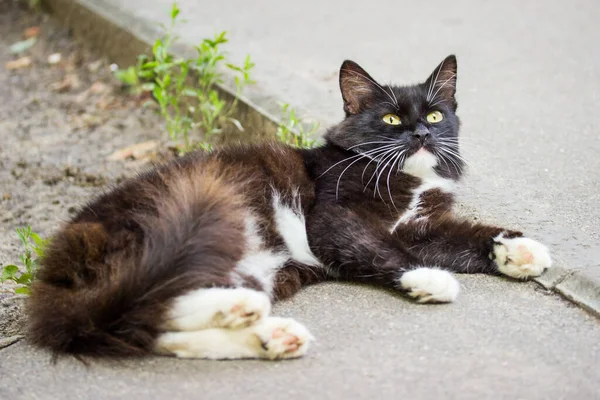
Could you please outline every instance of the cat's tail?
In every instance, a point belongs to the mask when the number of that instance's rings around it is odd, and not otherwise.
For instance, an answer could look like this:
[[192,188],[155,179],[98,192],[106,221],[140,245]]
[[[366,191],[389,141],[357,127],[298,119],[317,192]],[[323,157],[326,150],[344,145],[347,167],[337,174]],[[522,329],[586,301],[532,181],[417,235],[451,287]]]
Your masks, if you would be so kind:
[[69,224],[52,239],[48,247],[30,297],[28,307],[30,341],[37,345],[52,350],[55,355],[68,354],[79,356],[111,356],[144,355],[153,351],[155,339],[164,324],[164,317],[173,299],[192,289],[214,285],[225,286],[229,284],[231,266],[241,257],[244,244],[243,221],[235,211],[240,209],[233,194],[215,183],[210,187],[188,181],[174,186],[177,196],[163,196],[151,218],[137,218],[139,232],[131,229],[110,230],[100,222],[82,222]]

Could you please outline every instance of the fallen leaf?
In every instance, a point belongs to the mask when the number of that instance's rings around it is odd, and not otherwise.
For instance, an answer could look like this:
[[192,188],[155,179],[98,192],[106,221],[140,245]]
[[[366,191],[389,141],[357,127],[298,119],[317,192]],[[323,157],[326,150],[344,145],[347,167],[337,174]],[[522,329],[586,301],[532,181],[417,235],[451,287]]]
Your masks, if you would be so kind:
[[66,75],[62,81],[54,83],[50,85],[50,89],[57,92],[63,92],[79,88],[81,84],[77,75],[71,73]]
[[32,65],[32,60],[30,57],[26,56],[27,57],[23,57],[16,60],[10,61],[5,64],[5,68],[8,70],[14,70],[29,67]]
[[49,64],[53,64],[51,65],[57,64],[61,62],[62,56],[60,53],[54,53],[50,55],[49,55],[47,60]]
[[113,161],[120,161],[125,160],[129,158],[137,159],[141,159],[147,156],[154,151],[159,147],[159,143],[156,141],[148,141],[144,142],[125,147],[116,151],[108,157],[108,160]]
[[30,38],[39,36],[40,31],[40,27],[38,26],[34,26],[27,28],[24,32],[24,37],[26,38]]
[[90,86],[89,91],[93,94],[100,94],[108,91],[109,87],[105,84],[101,82],[97,81]]
[[126,105],[122,99],[114,96],[110,94],[104,94],[96,104],[96,107],[102,110],[108,110],[121,109],[126,107]]
[[35,37],[34,37],[29,38],[29,39],[17,42],[10,46],[10,53],[14,54],[18,54],[24,52],[30,48],[37,42],[37,38]]

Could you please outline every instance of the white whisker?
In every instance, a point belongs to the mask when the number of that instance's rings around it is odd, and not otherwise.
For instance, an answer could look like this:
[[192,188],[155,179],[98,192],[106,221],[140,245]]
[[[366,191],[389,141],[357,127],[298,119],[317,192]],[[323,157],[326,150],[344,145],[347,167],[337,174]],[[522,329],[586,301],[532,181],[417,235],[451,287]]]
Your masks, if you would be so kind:
[[[365,153],[360,153],[361,157],[355,160],[346,167],[341,173],[338,178],[336,185],[336,200],[338,199],[339,193],[339,186],[341,179],[343,175],[352,165],[361,160],[368,157],[369,156]],[[386,151],[386,149],[376,149],[371,152],[371,155]]]

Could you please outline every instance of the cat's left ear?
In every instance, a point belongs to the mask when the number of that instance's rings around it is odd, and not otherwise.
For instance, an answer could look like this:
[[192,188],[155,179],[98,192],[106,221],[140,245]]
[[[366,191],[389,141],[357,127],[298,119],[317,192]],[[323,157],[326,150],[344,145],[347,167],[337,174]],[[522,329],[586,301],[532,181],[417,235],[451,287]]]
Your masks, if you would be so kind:
[[370,106],[374,101],[374,95],[378,85],[374,79],[362,68],[356,63],[347,59],[342,65],[340,69],[339,83],[344,103],[344,110],[347,116],[357,114]]
[[427,90],[427,100],[430,105],[442,101],[448,104],[454,109],[456,109],[457,105],[455,98],[457,77],[457,61],[455,55],[450,55],[442,61],[425,82],[425,87]]

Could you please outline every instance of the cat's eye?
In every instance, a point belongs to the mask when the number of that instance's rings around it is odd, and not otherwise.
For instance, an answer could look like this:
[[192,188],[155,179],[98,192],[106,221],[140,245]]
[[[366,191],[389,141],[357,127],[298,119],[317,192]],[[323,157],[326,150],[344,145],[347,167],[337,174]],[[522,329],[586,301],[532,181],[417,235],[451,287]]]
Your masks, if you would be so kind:
[[401,120],[400,119],[397,115],[393,114],[387,114],[383,117],[383,121],[388,124],[391,125],[399,125],[401,124]]
[[433,111],[428,114],[426,118],[429,123],[437,123],[443,120],[443,114],[439,111]]

